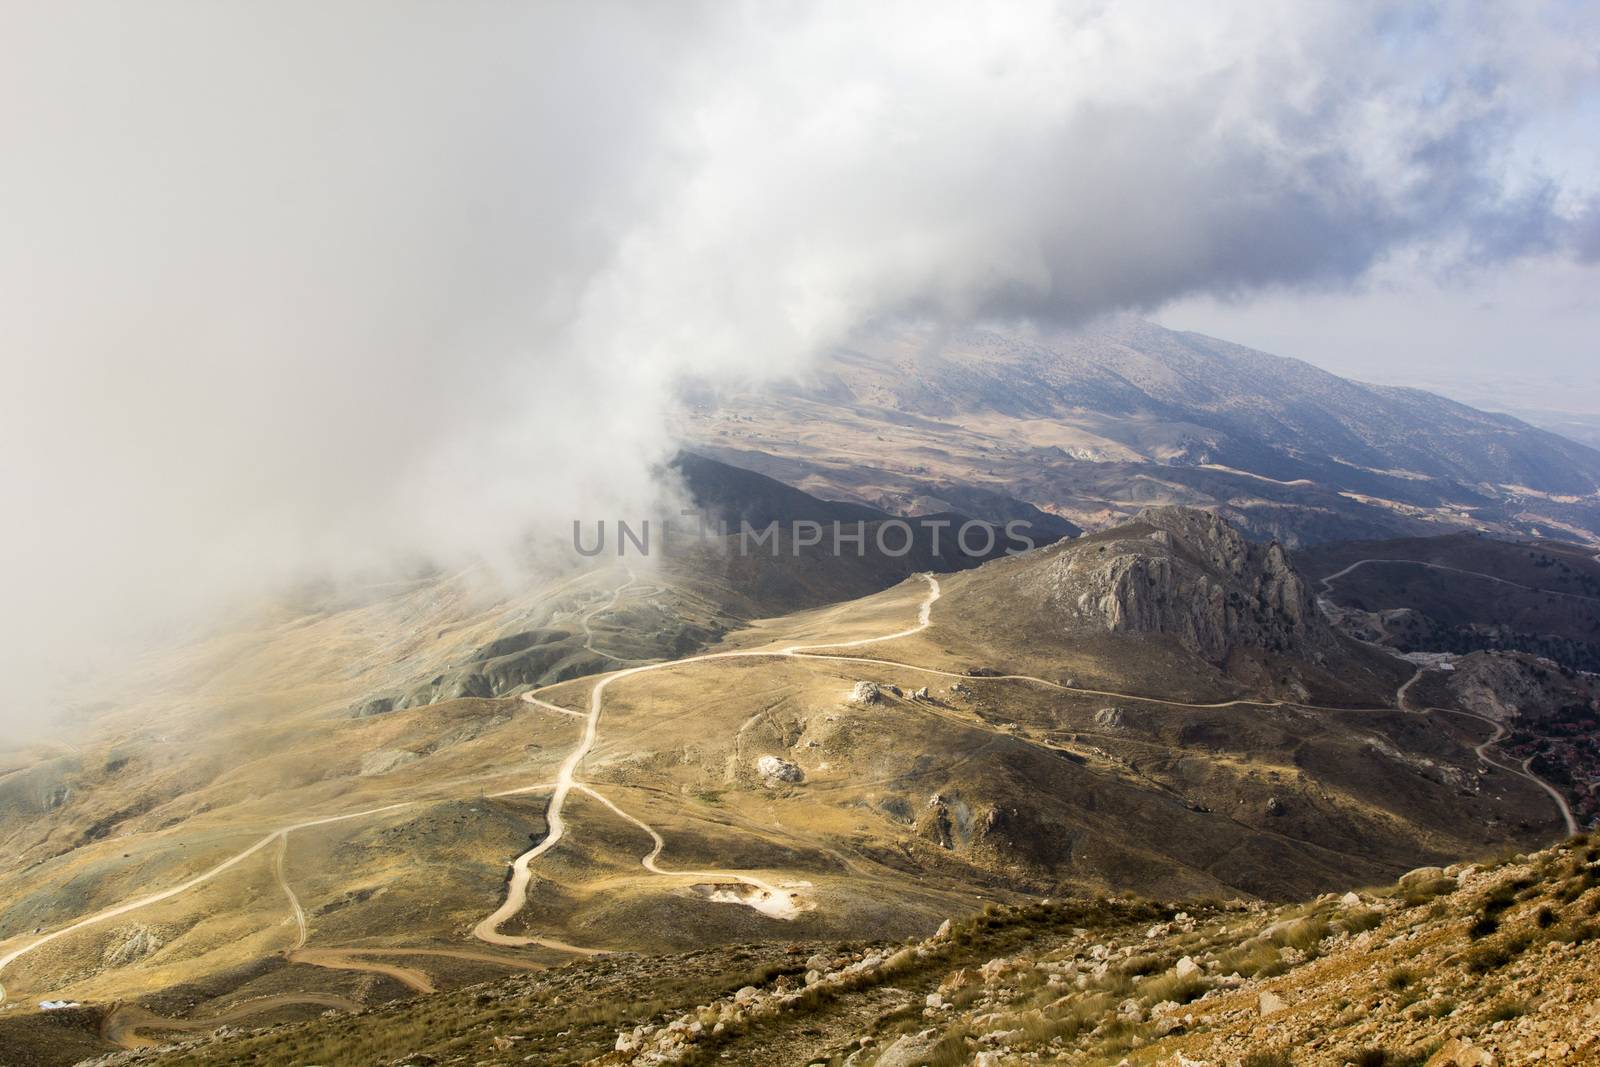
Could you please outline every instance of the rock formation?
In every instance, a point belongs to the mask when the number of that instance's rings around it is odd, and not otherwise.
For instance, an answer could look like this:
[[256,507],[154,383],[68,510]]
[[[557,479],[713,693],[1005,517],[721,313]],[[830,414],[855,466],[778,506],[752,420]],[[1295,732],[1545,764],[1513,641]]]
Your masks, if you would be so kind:
[[1335,647],[1336,636],[1320,617],[1305,581],[1291,568],[1281,545],[1250,543],[1225,521],[1210,512],[1174,507],[1145,510],[1120,539],[1074,544],[1054,558],[1048,578],[1053,606],[1071,621],[1119,633],[1150,633],[1175,637],[1184,648],[1214,663],[1223,662],[1234,648],[1244,646],[1270,652],[1290,652],[1315,661]]

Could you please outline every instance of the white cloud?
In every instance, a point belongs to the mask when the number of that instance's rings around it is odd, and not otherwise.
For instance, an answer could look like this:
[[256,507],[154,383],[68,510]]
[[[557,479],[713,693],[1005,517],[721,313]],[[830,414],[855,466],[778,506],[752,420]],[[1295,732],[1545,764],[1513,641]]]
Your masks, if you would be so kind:
[[4,361],[5,498],[14,506],[0,540],[12,569],[8,675],[74,636],[74,652],[107,627],[138,630],[154,612],[202,606],[311,566],[347,566],[407,553],[491,553],[536,519],[647,494],[646,461],[667,448],[658,406],[674,376],[784,371],[866,320],[891,314],[1068,317],[1199,294],[1351,281],[1400,248],[1483,262],[1556,246],[1591,190],[1543,150],[1595,87],[1596,17],[1586,6],[1418,7],[1270,3],[751,4],[384,3],[11,5],[0,13],[0,360]]

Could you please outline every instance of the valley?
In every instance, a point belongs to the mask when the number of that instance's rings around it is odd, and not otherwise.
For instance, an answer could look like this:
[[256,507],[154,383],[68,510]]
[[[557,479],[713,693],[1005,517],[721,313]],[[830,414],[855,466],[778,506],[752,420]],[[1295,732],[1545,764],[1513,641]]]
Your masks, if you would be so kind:
[[[1586,831],[1600,815],[1600,689],[1592,674],[1600,577],[1590,513],[1600,461],[1518,426],[1401,391],[1375,390],[1208,339],[1123,321],[1071,340],[961,335],[956,358],[919,353],[916,331],[869,338],[804,389],[687,399],[687,441],[655,474],[696,513],[698,532],[667,554],[555,555],[533,538],[523,573],[420,565],[382,580],[311,583],[149,653],[114,684],[82,684],[65,709],[71,731],[0,755],[0,1044],[23,1067],[56,1067],[104,1053],[117,1062],[177,1062],[244,1029],[307,1035],[485,990],[564,989],[580,1003],[555,1062],[654,1062],[648,1020],[750,984],[800,996],[795,958],[828,957],[837,971],[911,943],[942,955],[939,928],[954,921],[1020,945],[1047,915],[1044,952],[1066,951],[1065,915],[1131,932],[1180,913],[1253,917],[1470,859],[1520,854]],[[792,1046],[787,1024],[741,1054],[874,1059],[856,1039],[879,1024],[856,1014]],[[1384,427],[1398,413],[1431,419],[1429,434],[1398,439]],[[995,535],[980,552],[939,533],[971,522]],[[422,1046],[404,1026],[373,1039],[393,1058]],[[1271,419],[1237,412],[1262,406],[1251,375],[1276,383]],[[917,531],[895,552],[876,534],[893,522]],[[848,552],[802,527],[851,531]],[[869,995],[866,1010],[896,1011],[892,989]],[[775,529],[754,553],[734,530]],[[1028,550],[1003,531],[1024,522]]]
[[[1426,860],[1541,839],[1565,825],[1544,782],[1490,753],[1498,741],[1461,716],[1408,704],[1412,668],[1340,636],[1311,614],[1309,589],[1284,564],[1200,512],[1150,512],[1138,523],[948,575],[917,574],[877,595],[741,625],[705,653],[608,670],[499,697],[304,721],[305,738],[195,792],[122,819],[123,829],[53,855],[38,834],[4,885],[38,885],[46,878],[84,886],[77,915],[62,912],[63,896],[21,896],[6,910],[0,969],[8,997],[114,1003],[102,1031],[127,1044],[222,1021],[327,1010],[331,997],[373,1003],[604,952],[668,952],[718,940],[911,936],[981,904],[1046,894],[1115,892],[1290,899],[1362,879],[1375,883]],[[661,597],[670,578],[618,566],[584,579],[566,617],[597,651],[608,615]],[[354,776],[289,774],[332,746],[363,752]],[[1251,601],[1257,608],[1194,616],[1190,581]],[[275,810],[295,814],[227,852],[227,843]],[[493,876],[520,823],[531,842]],[[120,775],[151,758],[122,739]],[[1154,609],[1132,607],[1151,575],[1161,589]],[[69,800],[55,821],[89,818]],[[525,758],[504,759],[512,735]]]

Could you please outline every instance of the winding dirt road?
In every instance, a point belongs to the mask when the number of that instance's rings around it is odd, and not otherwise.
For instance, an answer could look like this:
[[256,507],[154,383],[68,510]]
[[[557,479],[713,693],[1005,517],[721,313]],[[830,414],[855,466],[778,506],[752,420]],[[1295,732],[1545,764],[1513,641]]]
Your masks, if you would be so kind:
[[[474,927],[473,935],[487,943],[513,947],[536,945],[566,951],[590,951],[547,938],[502,934],[499,928],[525,908],[532,863],[551,850],[567,833],[563,813],[566,801],[576,784],[575,772],[596,741],[606,690],[614,683],[639,674],[721,659],[803,657],[830,659],[835,657],[814,656],[812,650],[827,648],[850,648],[910,636],[928,627],[933,603],[941,596],[940,584],[930,573],[923,576],[930,589],[919,609],[916,625],[890,634],[835,644],[797,645],[774,651],[732,651],[707,654],[632,667],[601,677],[591,690],[583,735],[559,767],[555,788],[546,809],[547,833],[540,841],[513,861],[503,904]],[[734,882],[754,887],[765,896],[758,898],[760,909],[775,914],[789,914],[777,901],[788,898],[775,887],[746,873],[731,871],[668,872],[655,863],[666,844],[656,830],[583,785],[583,789],[625,819],[647,831],[656,845],[641,863],[652,873],[677,877],[687,876]],[[567,710],[548,704],[529,692],[523,699],[556,710]]]
[[[85,928],[177,896],[211,880],[294,831],[367,816],[410,806],[411,802],[401,802],[362,811],[307,820],[273,831],[252,845],[208,870],[176,886],[108,908],[46,934],[0,957],[0,972],[20,958],[52,941]],[[6,994],[4,986],[0,983],[0,1003],[4,1002]]]
[[[885,635],[829,644],[798,644],[779,649],[718,652],[626,668],[597,679],[584,712],[541,700],[537,690],[522,694],[522,701],[550,712],[584,719],[582,735],[562,763],[556,779],[490,794],[496,798],[551,790],[546,810],[547,834],[512,862],[505,898],[498,908],[475,926],[472,934],[486,943],[509,947],[536,945],[561,952],[591,955],[605,951],[546,938],[506,935],[499,928],[525,908],[532,864],[556,846],[568,833],[563,808],[575,788],[650,836],[653,847],[639,861],[645,870],[657,876],[743,884],[756,892],[742,902],[777,917],[790,917],[800,909],[792,894],[744,871],[680,871],[659,866],[666,842],[657,830],[578,779],[576,772],[596,742],[607,688],[636,674],[716,660],[740,658],[793,658],[888,667],[976,683],[995,681],[1025,682],[1075,694],[1198,709],[1287,706],[1340,712],[1384,709],[1319,708],[1290,702],[1240,699],[1211,703],[1188,703],[1126,693],[1080,688],[1029,675],[973,675],[870,657],[830,654],[828,650],[852,649],[911,636],[930,626],[932,608],[942,592],[934,575],[922,574],[929,587],[913,626]],[[273,864],[274,876],[285,893],[296,928],[295,942],[286,955],[294,962],[384,974],[419,992],[432,992],[432,981],[421,971],[367,960],[379,956],[453,957],[509,966],[538,966],[487,954],[435,948],[308,949],[308,921],[284,871],[289,834],[297,830],[398,810],[420,801],[404,801],[361,811],[306,820],[278,829],[207,871],[172,887],[101,911],[57,929],[0,956],[0,970],[43,945],[87,927],[179,895],[209,881],[276,842],[280,845]],[[1403,711],[1419,714],[1434,710],[1480,719],[1495,728],[1495,735],[1477,747],[1479,758],[1539,784],[1556,802],[1570,831],[1576,832],[1576,823],[1559,792],[1530,771],[1531,759],[1519,770],[1488,758],[1486,751],[1506,735],[1496,721],[1473,713],[1407,707],[1408,692],[1422,674],[1421,669],[1397,689],[1396,704]],[[221,1025],[229,1019],[290,1003],[320,1003],[330,998],[308,995],[301,998],[267,998],[205,1020],[164,1020],[149,1013],[127,1015],[129,1028],[202,1029]],[[1363,563],[1384,561],[1362,561],[1322,580],[1323,587]],[[617,589],[607,607],[614,606],[633,578]],[[588,648],[593,641],[586,622],[603,607],[584,617]]]
[[147,1031],[204,1032],[247,1019],[278,1008],[307,1005],[343,1011],[359,1011],[359,1004],[347,998],[330,994],[307,993],[269,996],[247,1001],[223,1013],[195,1018],[177,1018],[162,1016],[134,1004],[118,1004],[107,1014],[100,1027],[100,1034],[103,1039],[125,1048],[133,1048],[152,1043],[140,1036]]
[[1600,602],[1600,598],[1580,594],[1523,585],[1497,576],[1426,561],[1403,559],[1369,558],[1359,560],[1319,581],[1324,593],[1331,593],[1331,583],[1368,564],[1390,564],[1415,566],[1474,577],[1529,592],[1581,600],[1593,603]]
[[1490,725],[1493,731],[1490,738],[1474,747],[1474,752],[1481,761],[1528,780],[1548,794],[1556,804],[1570,836],[1578,834],[1580,829],[1567,801],[1558,790],[1531,770],[1532,756],[1525,759],[1519,767],[1503,763],[1489,756],[1486,751],[1500,742],[1509,733],[1502,723],[1490,717],[1463,710],[1433,707],[1413,708],[1408,706],[1407,695],[1411,686],[1423,676],[1427,668],[1418,667],[1416,673],[1397,690],[1396,698],[1399,709],[1408,713],[1424,715],[1430,713],[1449,714],[1473,719]]
[[608,601],[581,616],[581,626],[585,639],[582,647],[591,653],[615,662],[627,662],[623,658],[594,647],[595,636],[592,629],[592,620],[598,615],[615,608],[620,602],[625,591],[637,583],[631,568],[628,572],[628,580],[616,588]]
[[[1412,676],[1397,689],[1395,707],[1404,712],[1421,715],[1434,712],[1471,718],[1489,724],[1493,731],[1490,738],[1474,747],[1475,754],[1483,762],[1529,780],[1550,796],[1556,805],[1570,835],[1576,835],[1580,829],[1567,801],[1561,793],[1531,769],[1532,756],[1522,761],[1520,768],[1502,763],[1488,756],[1486,751],[1508,735],[1505,727],[1495,719],[1468,711],[1433,707],[1425,708],[1412,708],[1407,705],[1410,688],[1423,677],[1427,668],[1418,666]],[[1592,601],[1597,598],[1526,586],[1494,576],[1434,563],[1413,560],[1368,558],[1359,560],[1319,581],[1323,595],[1331,596],[1333,582],[1366,564],[1408,564],[1476,577],[1532,592]],[[1394,650],[1382,645],[1372,646],[1393,655]],[[1600,563],[1600,554],[1596,554],[1596,561]]]

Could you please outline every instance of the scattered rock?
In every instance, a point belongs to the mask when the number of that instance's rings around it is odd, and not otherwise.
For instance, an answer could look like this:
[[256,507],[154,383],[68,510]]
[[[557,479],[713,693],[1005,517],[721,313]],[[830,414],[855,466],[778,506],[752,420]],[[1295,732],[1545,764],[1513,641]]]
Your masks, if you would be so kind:
[[1262,991],[1258,998],[1258,1013],[1262,1016],[1268,1016],[1283,1010],[1288,1006],[1279,996],[1270,991]]
[[1492,1054],[1460,1038],[1452,1038],[1426,1061],[1425,1067],[1492,1067],[1496,1059]]

